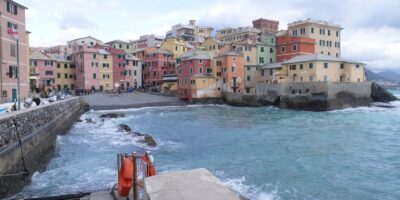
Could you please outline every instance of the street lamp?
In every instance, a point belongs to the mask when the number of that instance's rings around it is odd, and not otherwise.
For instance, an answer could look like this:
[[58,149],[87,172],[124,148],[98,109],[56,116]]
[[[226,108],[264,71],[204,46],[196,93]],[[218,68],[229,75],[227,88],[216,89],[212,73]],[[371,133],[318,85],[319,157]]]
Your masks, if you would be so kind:
[[16,69],[17,83],[17,102],[18,100],[17,109],[19,110],[21,109],[20,104],[20,77],[19,54],[19,46],[18,31],[16,29],[8,28],[8,34],[12,35],[16,40],[16,45],[17,63]]

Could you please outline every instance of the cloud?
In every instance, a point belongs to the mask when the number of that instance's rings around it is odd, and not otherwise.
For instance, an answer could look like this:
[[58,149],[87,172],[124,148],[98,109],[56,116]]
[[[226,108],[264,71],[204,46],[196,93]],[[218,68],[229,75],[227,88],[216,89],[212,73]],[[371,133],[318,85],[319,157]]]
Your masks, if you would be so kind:
[[86,18],[82,13],[76,12],[71,12],[69,13],[64,13],[63,16],[59,22],[59,25],[62,30],[65,30],[73,28],[78,29],[88,29],[95,28],[98,26],[92,22],[91,22],[88,20]]

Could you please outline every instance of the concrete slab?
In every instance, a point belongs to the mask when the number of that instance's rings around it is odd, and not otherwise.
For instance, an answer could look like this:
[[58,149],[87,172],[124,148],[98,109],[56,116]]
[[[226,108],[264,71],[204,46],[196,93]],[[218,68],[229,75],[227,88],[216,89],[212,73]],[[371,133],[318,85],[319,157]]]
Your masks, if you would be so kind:
[[146,194],[144,200],[205,200],[203,199],[212,200],[240,200],[239,195],[233,192],[224,186],[221,181],[204,168],[176,172],[149,177],[145,179],[145,192]]
[[100,191],[98,192],[94,192],[90,194],[89,199],[90,200],[114,200],[113,196],[111,195],[110,191]]

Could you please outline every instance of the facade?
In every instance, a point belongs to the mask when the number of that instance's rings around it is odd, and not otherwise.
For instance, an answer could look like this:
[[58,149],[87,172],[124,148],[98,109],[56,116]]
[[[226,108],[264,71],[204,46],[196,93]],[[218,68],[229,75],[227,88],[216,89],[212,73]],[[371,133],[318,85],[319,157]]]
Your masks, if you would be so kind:
[[165,39],[161,47],[167,50],[168,50],[173,53],[174,57],[176,58],[182,55],[187,51],[188,51],[187,44],[188,43],[184,40],[180,38],[171,38],[173,37]]
[[207,38],[211,37],[211,32],[212,34],[213,29],[212,27],[200,26],[196,25],[196,20],[189,20],[189,24],[185,25],[181,24],[179,24],[172,26],[171,30],[166,33],[166,38],[176,38],[180,37],[184,39],[186,41],[197,41],[201,42],[205,40]]
[[223,46],[224,44],[220,41],[214,38],[209,38],[205,40],[201,45],[202,50],[207,51],[212,51],[218,53],[219,53],[219,51]]
[[64,57],[67,53],[68,49],[67,45],[58,45],[56,46],[55,46],[44,49],[44,52],[48,54],[55,54],[64,55]]
[[141,37],[137,40],[132,42],[133,46],[135,50],[140,49],[154,47],[158,48],[159,47],[160,47],[164,39],[163,37],[157,36],[153,34],[149,35],[147,35],[139,36]]
[[143,75],[144,87],[152,87],[161,90],[162,81],[163,75],[175,74],[175,59],[172,52],[162,48],[152,50],[154,49],[147,49],[145,59],[145,64],[143,70]]
[[92,56],[97,55],[94,57],[97,61],[96,64],[96,68],[98,63],[98,67],[99,71],[97,79],[99,79],[99,91],[110,91],[114,89],[114,78],[113,61],[113,57],[109,51],[109,49],[102,48],[98,48],[98,52],[97,52]]
[[244,68],[244,60],[242,55],[234,51],[230,51],[232,52],[227,52],[219,55],[215,57],[216,65],[221,71],[217,70],[217,78],[222,80],[222,85],[221,90],[225,92],[241,93],[244,88],[244,75],[245,77]]
[[71,53],[72,51],[71,57],[74,64],[76,66],[75,71],[76,79],[75,86],[77,91],[93,91],[100,90],[100,72],[99,67],[101,67],[97,58],[100,48],[89,47],[86,43],[80,44],[75,43],[71,47]]
[[227,28],[220,30],[217,31],[217,39],[223,42],[230,42],[228,43],[237,42],[241,42],[249,40],[252,41],[258,41],[261,35],[261,30],[251,27],[240,27],[235,29],[229,28]]
[[315,39],[311,38],[297,36],[293,36],[286,34],[284,34],[284,35],[276,37],[277,58],[277,62],[283,62],[291,59],[297,56],[301,55],[314,54],[315,52]]
[[253,29],[254,28],[261,30],[263,34],[270,33],[276,33],[278,31],[279,25],[279,21],[272,20],[260,18],[261,19],[254,20],[252,21],[253,25]]
[[133,44],[125,41],[119,40],[114,40],[106,43],[105,44],[110,46],[111,47],[118,49],[122,49],[123,50],[127,53],[129,54],[133,53],[134,49],[134,48]]
[[0,34],[0,68],[2,72],[0,76],[0,102],[13,102],[17,101],[18,90],[17,83],[17,76],[13,69],[17,64],[17,50],[16,39],[8,33],[8,29],[12,29],[18,33],[17,36],[19,40],[19,63],[20,85],[20,99],[28,97],[29,87],[29,65],[27,62],[29,59],[27,52],[29,48],[28,32],[26,30],[25,11],[27,8],[11,0],[0,0],[0,27],[1,25]]
[[263,79],[268,83],[291,82],[319,82],[323,81],[340,82],[362,82],[366,81],[365,74],[365,64],[357,62],[334,57],[323,54],[312,54],[310,55],[304,55],[295,57],[280,64],[272,65],[264,67],[264,75],[267,76]]
[[132,55],[128,54],[127,54],[125,59],[126,65],[125,64],[126,73],[125,80],[127,88],[131,87],[136,88],[141,88],[142,86],[142,61],[138,58]]
[[56,78],[56,66],[57,64],[53,58],[49,57],[46,55],[38,51],[35,51],[30,53],[30,69],[32,72],[36,72],[38,75],[38,83],[36,83],[40,91],[50,92],[56,90],[55,80]]
[[81,45],[86,45],[88,47],[93,47],[97,44],[101,44],[103,43],[102,41],[90,36],[86,36],[88,37],[78,38],[67,42],[67,55],[73,54],[72,47],[74,44]]
[[48,57],[52,59],[55,63],[54,62],[55,68],[55,76],[56,74],[54,86],[57,91],[64,91],[75,90],[75,67],[72,62],[73,61],[67,60],[66,60],[64,55],[56,54],[49,54]]
[[339,25],[334,24],[322,21],[308,19],[303,21],[298,21],[288,24],[288,31],[291,36],[297,36],[311,38],[315,40],[316,44],[314,53],[322,54],[326,54],[329,56],[340,58],[341,56],[341,31],[343,28]]
[[125,77],[125,71],[126,63],[125,58],[126,60],[126,52],[122,49],[111,48],[110,50],[112,58],[113,81],[113,86],[118,85],[122,88],[120,89],[124,89],[126,88]]
[[178,69],[177,77],[178,79],[178,91],[177,93],[179,98],[184,99],[188,99],[186,100],[192,101],[192,89],[195,84],[196,79],[191,79],[195,77],[214,78],[212,67],[213,68],[212,64],[213,62],[212,56],[208,54],[204,53],[199,53],[201,54],[196,54],[190,57],[183,59],[182,60]]

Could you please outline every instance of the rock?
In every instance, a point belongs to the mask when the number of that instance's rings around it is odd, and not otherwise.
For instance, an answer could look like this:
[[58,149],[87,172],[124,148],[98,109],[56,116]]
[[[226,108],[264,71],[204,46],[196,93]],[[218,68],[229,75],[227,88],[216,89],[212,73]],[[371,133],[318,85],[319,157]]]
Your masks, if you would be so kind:
[[88,123],[95,123],[91,118],[87,118],[84,120]]
[[125,114],[121,113],[108,113],[106,114],[100,115],[100,118],[114,118],[125,117]]
[[147,134],[144,134],[144,138],[141,142],[146,144],[147,145],[152,147],[156,147],[157,145],[157,144],[153,137]]
[[139,132],[134,132],[133,134],[137,136],[143,136],[145,135]]
[[77,119],[76,122],[83,122],[83,120],[79,119]]
[[130,127],[128,125],[124,124],[119,124],[118,129],[120,131],[131,132],[132,131]]
[[385,89],[381,86],[374,82],[372,82],[371,87],[371,99],[376,102],[387,102],[394,101],[398,100],[397,97],[392,94]]

